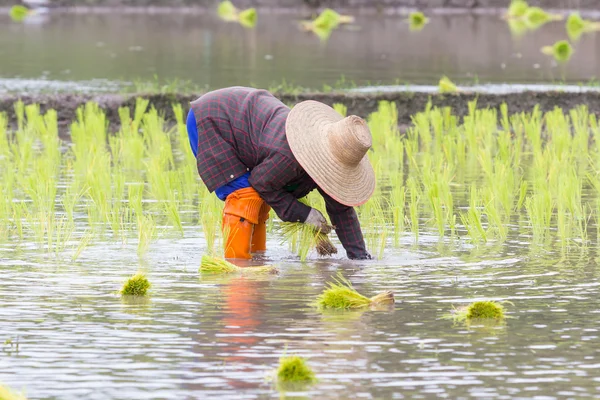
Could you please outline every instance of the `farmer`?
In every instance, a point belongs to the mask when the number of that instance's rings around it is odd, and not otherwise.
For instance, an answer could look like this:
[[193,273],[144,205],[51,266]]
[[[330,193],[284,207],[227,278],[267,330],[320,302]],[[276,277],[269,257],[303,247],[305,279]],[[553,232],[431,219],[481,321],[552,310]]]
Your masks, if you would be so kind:
[[250,259],[252,253],[266,250],[266,223],[271,207],[284,222],[302,222],[328,234],[330,229],[324,216],[318,211],[298,201],[314,189],[318,190],[324,199],[331,222],[350,259],[370,259],[354,207],[365,203],[373,193],[375,185],[374,173],[366,154],[371,146],[371,134],[364,120],[356,116],[344,118],[329,106],[315,101],[305,101],[298,104],[291,110],[267,91],[241,87],[231,87],[210,92],[193,101],[187,120],[187,127],[191,148],[197,159],[198,173],[210,192],[214,192],[224,203],[222,227],[225,234],[225,259]]

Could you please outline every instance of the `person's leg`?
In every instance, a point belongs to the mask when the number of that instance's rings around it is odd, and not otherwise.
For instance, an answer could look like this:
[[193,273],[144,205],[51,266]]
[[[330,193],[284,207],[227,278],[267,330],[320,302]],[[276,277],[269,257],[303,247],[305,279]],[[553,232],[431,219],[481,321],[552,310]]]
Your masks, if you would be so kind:
[[248,187],[236,190],[227,196],[223,213],[223,222],[222,227],[225,240],[225,258],[232,258],[251,259],[251,245],[254,228],[259,221],[260,212],[264,202],[253,188]]
[[251,252],[253,253],[266,250],[266,223],[268,219],[270,210],[271,210],[270,206],[263,202],[259,214],[257,223],[254,228],[251,244]]

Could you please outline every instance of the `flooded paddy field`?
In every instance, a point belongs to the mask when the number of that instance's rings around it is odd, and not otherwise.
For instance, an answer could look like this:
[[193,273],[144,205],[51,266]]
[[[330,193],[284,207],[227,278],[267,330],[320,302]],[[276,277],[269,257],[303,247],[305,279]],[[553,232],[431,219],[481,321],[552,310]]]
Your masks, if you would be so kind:
[[[15,105],[18,122],[10,128],[1,120],[0,283],[0,381],[36,399],[67,398],[339,398],[595,398],[600,392],[598,347],[600,314],[597,302],[600,283],[597,260],[600,207],[600,174],[597,119],[583,107],[571,112],[511,114],[472,107],[468,117],[458,120],[449,109],[429,108],[414,116],[414,127],[400,135],[394,104],[384,103],[368,117],[374,144],[370,157],[379,178],[375,196],[358,211],[373,261],[347,261],[334,234],[340,255],[321,259],[312,251],[304,259],[290,243],[283,243],[277,218],[271,214],[267,254],[255,263],[277,265],[279,276],[211,276],[198,273],[201,255],[220,252],[220,201],[200,183],[187,141],[182,108],[174,108],[179,122],[172,128],[141,99],[135,110],[121,109],[121,127],[107,132],[103,111],[91,104],[82,109],[68,131],[59,133],[54,112],[40,113],[35,106]],[[315,299],[340,273],[367,297],[391,289],[397,302],[389,309],[325,312],[314,306]],[[271,377],[283,354],[305,356],[319,382],[284,392]],[[459,321],[451,318],[455,309],[477,300],[503,301],[507,318],[499,321]],[[141,270],[152,284],[148,298],[123,298],[117,293],[125,280]],[[324,207],[318,194],[308,198],[316,208]]]
[[[600,99],[595,81],[600,54],[594,32],[580,37],[569,64],[559,64],[539,50],[565,37],[564,22],[551,22],[520,37],[498,15],[435,15],[423,31],[413,32],[402,18],[358,16],[355,25],[337,28],[326,41],[297,27],[301,17],[263,14],[252,31],[205,14],[72,14],[61,12],[35,15],[18,25],[0,17],[0,383],[33,399],[150,399],[227,398],[235,399],[302,398],[335,399],[468,398],[526,399],[591,398],[600,397],[600,271],[598,266],[600,243]],[[342,114],[355,113],[367,119],[374,139],[369,157],[378,178],[375,196],[357,210],[373,260],[349,262],[335,234],[330,235],[340,254],[324,258],[300,246],[298,238],[286,241],[280,220],[271,212],[266,253],[252,264],[277,266],[279,275],[209,275],[198,271],[203,254],[222,255],[221,218],[222,202],[208,192],[198,177],[184,122],[187,104],[197,91],[232,85],[251,85],[278,89],[286,105],[311,97],[331,104]],[[342,277],[367,297],[391,290],[397,302],[392,307],[337,311],[322,310],[314,303],[327,286]],[[316,383],[289,387],[279,385],[274,373],[282,356],[302,355],[317,377]],[[461,320],[456,310],[478,300],[497,301],[507,314],[499,320]],[[125,280],[140,272],[152,283],[147,297],[120,296]],[[462,94],[438,96],[440,76],[447,75],[464,89]],[[160,93],[146,99],[117,93],[143,90]],[[323,200],[314,192],[306,200],[323,211]],[[305,89],[326,89],[324,94],[307,93]]]

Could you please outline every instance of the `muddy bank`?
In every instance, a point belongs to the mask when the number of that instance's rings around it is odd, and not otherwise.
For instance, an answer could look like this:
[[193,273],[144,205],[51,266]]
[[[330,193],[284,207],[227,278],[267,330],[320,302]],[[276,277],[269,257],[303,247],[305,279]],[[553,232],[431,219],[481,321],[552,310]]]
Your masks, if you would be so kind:
[[[254,7],[299,10],[312,8],[331,7],[339,9],[371,9],[375,11],[403,8],[413,8],[484,9],[506,8],[512,0],[235,0],[235,4],[240,7]],[[88,0],[84,1],[78,0],[48,0],[48,7],[106,7],[119,6],[142,7],[187,7],[214,8],[220,0]],[[539,5],[546,8],[563,9],[600,9],[600,5],[597,0],[529,0],[530,5]],[[0,0],[0,6],[9,6],[27,2],[20,0]]]
[[[327,104],[342,103],[346,105],[349,113],[365,117],[377,109],[378,102],[384,100],[396,103],[398,110],[398,124],[403,125],[411,124],[411,116],[423,110],[430,99],[434,106],[451,107],[454,114],[462,116],[467,115],[469,102],[476,99],[479,107],[498,108],[501,104],[506,103],[510,113],[530,111],[537,105],[545,112],[557,107],[567,110],[583,104],[587,105],[592,113],[600,115],[600,93],[525,92],[521,93],[494,95],[486,94],[463,93],[454,95],[445,95],[421,93],[391,93],[369,94],[326,93],[276,94],[285,103],[291,106],[297,102],[310,99],[320,101]],[[116,126],[119,122],[118,107],[135,107],[136,97],[144,97],[169,120],[173,119],[172,104],[180,104],[187,110],[190,101],[198,97],[193,95],[163,94],[117,95],[78,95],[60,94],[58,95],[17,95],[0,97],[0,111],[7,114],[11,122],[15,122],[14,103],[20,99],[27,104],[37,103],[43,111],[50,109],[57,109],[60,126],[68,126],[76,117],[76,109],[89,101],[97,102],[106,112],[110,123]]]

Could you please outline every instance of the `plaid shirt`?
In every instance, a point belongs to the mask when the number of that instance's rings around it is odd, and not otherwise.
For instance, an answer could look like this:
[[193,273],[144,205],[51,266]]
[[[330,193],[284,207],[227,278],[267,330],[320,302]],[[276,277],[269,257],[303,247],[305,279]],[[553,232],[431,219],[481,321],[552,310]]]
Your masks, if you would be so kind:
[[210,92],[191,103],[198,127],[198,143],[197,166],[199,174],[210,192],[251,170],[250,184],[273,209],[281,220],[288,222],[304,222],[310,211],[310,207],[296,200],[305,196],[314,189],[318,189],[325,200],[327,212],[339,238],[347,252],[348,258],[364,258],[368,256],[357,215],[353,208],[338,203],[320,189],[303,169],[292,154],[285,133],[285,123],[290,109],[267,91],[241,87],[233,87]]

